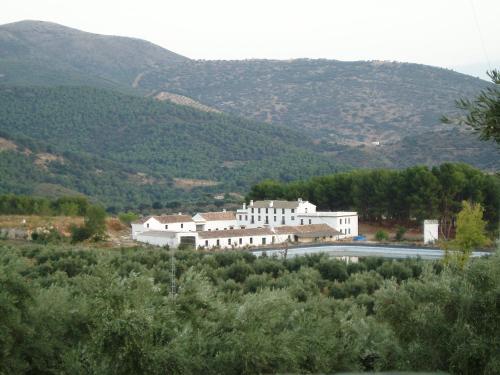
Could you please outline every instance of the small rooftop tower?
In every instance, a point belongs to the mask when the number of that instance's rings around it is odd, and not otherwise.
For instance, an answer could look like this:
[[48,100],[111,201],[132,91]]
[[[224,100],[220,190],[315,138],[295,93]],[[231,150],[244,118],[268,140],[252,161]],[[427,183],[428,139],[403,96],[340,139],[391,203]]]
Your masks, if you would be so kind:
[[437,241],[438,240],[439,232],[439,224],[438,220],[424,220],[424,244],[431,244]]

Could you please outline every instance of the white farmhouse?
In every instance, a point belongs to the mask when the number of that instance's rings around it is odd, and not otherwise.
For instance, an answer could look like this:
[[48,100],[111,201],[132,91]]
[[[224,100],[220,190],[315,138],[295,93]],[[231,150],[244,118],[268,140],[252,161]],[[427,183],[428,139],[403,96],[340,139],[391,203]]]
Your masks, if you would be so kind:
[[132,224],[132,238],[138,241],[159,246],[167,246],[175,248],[182,244],[189,244],[199,248],[238,248],[254,246],[262,246],[295,242],[308,242],[331,241],[358,236],[358,218],[356,212],[318,212],[314,204],[299,199],[295,201],[271,200],[251,201],[248,206],[244,205],[235,212],[214,212],[198,213],[192,217],[180,214],[172,215],[150,216]]
[[196,231],[213,231],[233,229],[237,227],[236,216],[234,212],[230,211],[223,210],[222,212],[212,212],[198,213],[192,218],[195,223],[196,227]]
[[139,221],[132,223],[132,238],[136,240],[139,234],[148,231],[158,231],[181,232],[196,232],[196,224],[190,216],[179,213],[178,215],[171,215],[151,216],[144,218]]
[[326,224],[340,232],[339,238],[343,238],[354,237],[358,235],[358,217],[357,212],[346,212],[342,211],[332,212],[322,212],[316,211],[316,206],[308,201],[304,201],[300,198],[296,201],[271,200],[255,201],[253,199],[247,207],[244,203],[242,208],[237,210],[236,216],[238,227],[244,228],[274,227],[319,224]]

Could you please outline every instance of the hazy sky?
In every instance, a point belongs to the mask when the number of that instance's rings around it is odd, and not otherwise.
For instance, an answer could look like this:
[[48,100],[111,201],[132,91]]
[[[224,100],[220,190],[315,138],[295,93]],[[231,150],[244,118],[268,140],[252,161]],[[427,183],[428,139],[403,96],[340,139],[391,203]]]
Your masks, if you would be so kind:
[[227,59],[268,58],[285,59],[302,57],[347,60],[392,60],[414,62],[446,67],[480,70],[488,66],[487,59],[493,68],[500,63],[500,0],[266,0],[119,0],[0,0],[0,24],[26,19],[47,20],[91,32],[136,37],[148,40],[187,57],[201,59]]

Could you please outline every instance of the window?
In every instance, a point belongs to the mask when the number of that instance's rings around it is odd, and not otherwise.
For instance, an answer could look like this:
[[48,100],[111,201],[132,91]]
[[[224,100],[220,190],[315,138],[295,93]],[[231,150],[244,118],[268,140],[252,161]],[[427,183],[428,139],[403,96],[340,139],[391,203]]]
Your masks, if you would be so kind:
[[274,217],[274,222],[278,221],[277,220],[277,217],[275,215]]
[[267,215],[265,218],[265,223],[268,224],[269,224],[269,219]]
[[266,214],[268,214],[268,208],[266,208],[265,212],[266,210]]
[[296,210],[292,208],[291,211],[291,213],[294,213],[295,211]]
[[165,225],[165,229],[168,229],[168,225]]
[[295,219],[295,217],[293,216],[291,216],[291,220],[294,221]]
[[266,243],[266,238],[264,237],[262,237],[262,245],[265,245]]
[[258,216],[258,221],[261,221],[261,216]]
[[182,222],[180,226],[182,229],[184,226],[184,224]]
[[278,213],[277,212],[277,209],[275,207],[274,209],[274,214]]
[[245,221],[248,221],[248,215],[245,215]]
[[285,222],[285,218],[286,217],[282,216],[281,221],[281,222],[284,226]]
[[349,227],[348,232],[350,235],[351,233],[351,229]]
[[301,219],[301,225],[305,224],[304,223],[303,219]]
[[242,245],[242,238],[239,238],[239,244]]
[[351,222],[350,217],[348,220],[349,220],[349,225]]
[[242,215],[239,215],[239,220],[242,221]]
[[251,223],[253,224],[255,222],[254,217],[252,214],[251,219]]
[[150,225],[149,226],[149,222],[146,226],[147,226],[148,229]]
[[253,244],[253,239],[251,236],[249,240],[250,244]]
[[205,240],[205,247],[208,247],[209,245],[209,241],[207,240]]
[[312,220],[310,218],[309,220],[309,224],[312,224]]
[[340,225],[342,225],[342,218],[340,218]]
[[272,236],[272,242],[274,245],[275,241],[275,236]]
[[285,209],[283,207],[282,212],[282,214],[285,214]]
[[219,247],[220,245],[220,241],[218,238],[216,241],[216,246]]
[[231,229],[231,230],[235,228],[232,226],[230,226],[229,229]]
[[260,214],[261,213],[261,209],[259,207],[258,209],[258,213]]
[[254,208],[251,208],[251,212],[253,215],[254,211]]
[[231,245],[231,238],[229,238],[228,241],[228,245]]

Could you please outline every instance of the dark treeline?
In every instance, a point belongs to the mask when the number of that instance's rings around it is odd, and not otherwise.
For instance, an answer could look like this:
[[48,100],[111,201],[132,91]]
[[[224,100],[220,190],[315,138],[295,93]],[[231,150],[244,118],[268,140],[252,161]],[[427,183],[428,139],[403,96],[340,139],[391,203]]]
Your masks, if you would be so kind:
[[494,231],[498,228],[500,209],[500,178],[496,175],[488,174],[464,164],[455,164],[447,163],[432,168],[417,166],[401,170],[360,170],[313,178],[308,180],[285,183],[268,180],[252,187],[246,199],[296,199],[300,197],[316,204],[320,209],[333,210],[354,210],[358,212],[362,220],[372,221],[393,220],[402,223],[420,222],[425,219],[440,219],[444,234],[448,235],[455,217],[460,210],[462,200],[470,200],[481,204],[484,209],[484,218],[489,222],[489,230]]
[[500,311],[498,307],[498,287],[500,283],[500,255],[494,255],[488,259],[473,259],[463,269],[437,262],[418,260],[388,260],[368,258],[349,264],[320,255],[281,260],[233,252],[209,254],[187,251],[176,251],[176,296],[171,295],[170,252],[160,249],[149,250],[142,248],[120,250],[35,246],[15,247],[0,245],[0,374],[247,374],[270,373],[332,373],[340,371],[399,370],[443,371],[459,374],[497,374],[500,366]]
[[90,204],[85,197],[73,196],[63,197],[55,199],[51,199],[42,197],[20,196],[10,194],[8,195],[0,195],[0,215],[31,215],[54,216],[60,215],[67,216],[83,216],[86,214]]

